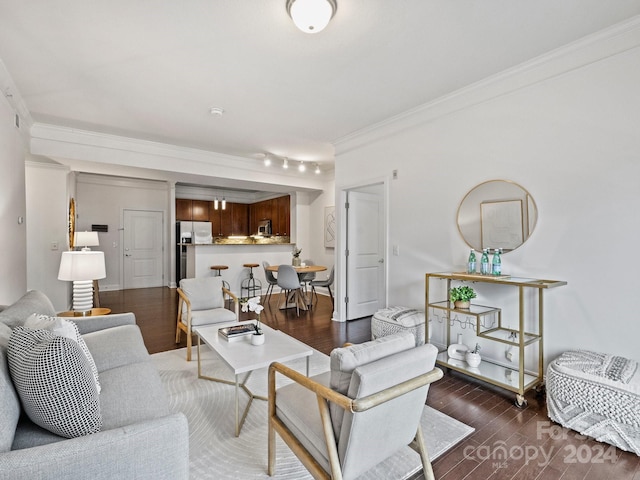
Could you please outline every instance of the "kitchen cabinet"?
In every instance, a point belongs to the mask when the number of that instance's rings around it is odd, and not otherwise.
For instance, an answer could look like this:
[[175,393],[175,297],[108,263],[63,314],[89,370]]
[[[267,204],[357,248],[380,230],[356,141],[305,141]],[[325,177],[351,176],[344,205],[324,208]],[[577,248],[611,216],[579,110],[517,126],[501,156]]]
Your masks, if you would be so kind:
[[209,221],[209,201],[201,200],[192,200],[192,221]]
[[209,220],[212,225],[212,234],[214,237],[218,236],[222,236],[222,220],[221,215],[220,204],[218,210],[214,209],[214,202],[209,202]]
[[[438,354],[437,361],[439,365],[462,373],[516,393],[516,405],[522,407],[526,406],[525,393],[543,383],[543,346],[544,308],[543,295],[546,290],[565,285],[564,281],[548,280],[503,276],[494,277],[490,275],[470,274],[462,273],[426,273],[425,280],[425,338],[429,340],[429,328],[434,318],[442,318],[446,323],[446,349]],[[518,294],[518,310],[517,327],[504,327],[510,324],[503,318],[503,310],[497,306],[485,306],[472,303],[470,309],[456,309],[448,299],[433,301],[430,292],[434,280],[446,280],[446,296],[454,283],[469,282],[508,287]],[[517,365],[505,366],[505,362],[483,357],[479,367],[471,367],[464,361],[449,356],[448,348],[452,343],[451,330],[458,327],[474,329],[476,338],[480,343],[484,341],[501,343],[511,347],[517,351]],[[526,358],[537,359],[537,371],[525,370],[525,362]],[[500,289],[501,293],[508,293],[504,289]]]
[[176,221],[192,221],[192,200],[188,199],[176,199]]
[[233,204],[229,202],[226,202],[226,209],[219,208],[221,229],[221,236],[226,237],[233,235],[232,222],[232,216]]
[[176,221],[209,221],[209,203],[211,202],[201,200],[181,199],[176,199]]
[[226,207],[223,211],[220,201],[218,210],[214,209],[215,201],[182,199],[176,199],[176,221],[211,221],[213,236],[250,235],[257,233],[259,222],[266,219],[271,220],[272,235],[290,236],[290,195],[281,197],[249,204],[226,202]]
[[258,230],[258,225],[260,221],[267,220],[272,220],[272,233],[273,231],[272,208],[273,200],[264,200],[266,201],[257,202],[250,205],[249,210],[250,221],[250,225],[249,225],[251,233],[256,233]]
[[235,235],[249,235],[248,221],[248,205],[238,203],[226,202],[226,208],[223,210],[220,203],[217,211],[214,207],[214,202],[209,202],[209,216],[208,220],[211,222],[213,235],[225,237]]
[[257,232],[259,222],[266,220],[271,220],[271,231],[272,235],[283,236],[290,236],[290,195],[284,196],[251,204],[249,208],[250,228],[251,233]]
[[272,220],[272,232],[274,235],[285,236],[290,236],[290,195],[285,196],[274,199],[274,204],[273,208],[274,212],[274,217]]
[[249,232],[249,208],[248,204],[233,203],[231,206],[231,235],[248,235],[256,232]]

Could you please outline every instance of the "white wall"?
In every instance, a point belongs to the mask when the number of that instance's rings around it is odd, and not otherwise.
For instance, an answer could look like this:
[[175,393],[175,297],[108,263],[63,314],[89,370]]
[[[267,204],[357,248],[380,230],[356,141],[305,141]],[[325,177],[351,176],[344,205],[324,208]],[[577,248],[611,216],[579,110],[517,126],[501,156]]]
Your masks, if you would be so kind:
[[[307,249],[303,251],[301,256],[305,259],[311,259],[317,264],[327,266],[327,271],[316,274],[316,279],[323,280],[327,278],[331,267],[335,265],[336,260],[335,255],[336,248],[326,248],[324,245],[324,233],[325,226],[324,221],[325,207],[336,206],[335,191],[335,182],[331,180],[326,182],[322,193],[316,194],[310,194],[309,200],[307,229],[308,229]],[[325,288],[319,288],[318,291],[328,294]]]
[[[0,291],[0,304],[11,304],[26,292],[27,284],[26,258],[27,254],[26,239],[26,219],[25,174],[24,165],[25,149],[19,128],[15,125],[15,111],[7,102],[4,95],[0,95],[0,164],[2,168],[2,174],[0,178],[0,189],[2,193],[0,203],[0,220],[3,228],[0,237]],[[18,221],[21,216],[23,220],[22,224]]]
[[57,277],[62,252],[68,250],[68,206],[70,195],[67,188],[70,175],[69,168],[49,163],[29,162],[25,165],[27,208],[29,214],[27,224],[27,252],[27,288],[45,292],[58,312],[69,309],[71,297],[71,282],[59,281]]
[[424,307],[424,272],[462,270],[469,250],[457,231],[456,209],[467,192],[477,184],[492,179],[507,179],[519,183],[533,195],[539,209],[539,224],[525,245],[503,257],[503,270],[509,274],[568,281],[568,285],[545,293],[545,348],[548,361],[567,348],[586,348],[637,357],[640,328],[633,299],[640,284],[636,271],[637,239],[640,235],[640,116],[640,34],[637,29],[629,34],[635,37],[621,47],[621,36],[613,35],[567,49],[442,100],[409,115],[354,136],[337,145],[336,186],[338,192],[353,179],[391,177],[392,170],[398,169],[399,179],[390,181],[389,214],[389,245],[400,245],[400,257],[389,255],[389,304]]
[[164,284],[168,285],[171,278],[170,253],[174,248],[170,241],[173,224],[170,220],[170,185],[165,182],[148,181],[87,174],[80,174],[77,178],[77,189],[76,208],[77,212],[76,231],[91,230],[92,224],[108,224],[108,232],[98,234],[100,246],[91,249],[105,251],[106,278],[99,281],[101,290],[122,289],[122,270],[123,211],[127,209],[159,211],[163,212],[165,256],[164,267]]

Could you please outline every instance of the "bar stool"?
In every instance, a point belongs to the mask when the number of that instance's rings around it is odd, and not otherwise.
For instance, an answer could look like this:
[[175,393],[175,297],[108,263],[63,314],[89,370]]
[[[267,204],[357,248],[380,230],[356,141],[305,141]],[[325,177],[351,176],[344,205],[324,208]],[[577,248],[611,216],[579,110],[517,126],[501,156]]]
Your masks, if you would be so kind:
[[[227,270],[229,267],[226,265],[213,265],[209,268],[214,271],[213,276],[221,276],[221,270]],[[222,281],[223,287],[230,291],[231,291],[230,286],[230,285],[227,281],[223,279]],[[231,298],[230,296],[229,299]]]
[[244,292],[247,292],[246,298],[257,296],[261,296],[262,289],[261,280],[254,278],[252,269],[260,266],[256,263],[245,263],[242,267],[249,268],[250,272],[249,277],[244,279],[241,283],[241,297],[245,298]]
[[[214,271],[213,277],[214,276],[221,276],[221,270],[227,270],[229,267],[226,265],[213,265],[209,268]],[[228,282],[224,280],[221,282],[223,283],[223,287],[228,289],[229,290],[230,290],[230,286]]]

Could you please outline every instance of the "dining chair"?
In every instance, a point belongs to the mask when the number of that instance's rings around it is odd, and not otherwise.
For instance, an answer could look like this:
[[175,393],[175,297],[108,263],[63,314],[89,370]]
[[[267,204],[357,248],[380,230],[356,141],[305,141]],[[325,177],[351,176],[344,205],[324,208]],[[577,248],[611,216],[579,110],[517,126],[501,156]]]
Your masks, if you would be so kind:
[[[299,274],[300,282],[304,288],[305,296],[307,295],[308,288],[310,284],[316,277],[316,272],[310,272],[308,273],[303,273]],[[309,266],[316,265],[311,259],[302,260],[305,265]]]
[[[192,335],[192,329],[199,326],[236,321],[239,317],[239,305],[237,296],[223,286],[222,276],[212,277],[181,279],[177,291],[179,297],[178,304],[176,335],[176,343],[180,343],[181,332],[185,332],[187,336],[187,361],[191,361]],[[225,308],[224,294],[231,296],[235,306],[235,312]]]
[[327,288],[333,306],[334,301],[332,292],[331,287],[334,282],[334,270],[335,266],[332,266],[329,276],[324,280],[314,280],[310,282],[312,290],[311,294],[313,299],[314,293],[317,299],[317,293],[314,287],[323,287]]
[[265,304],[269,302],[274,287],[278,284],[277,280],[272,271],[266,269],[271,265],[266,260],[262,262],[264,268],[265,276],[268,286],[266,293],[265,294],[266,300]]
[[292,265],[284,264],[278,266],[277,284],[285,295],[285,303],[288,303],[290,295],[295,301],[297,314],[299,315],[299,300],[301,296],[303,296],[302,286],[300,282],[298,274]]

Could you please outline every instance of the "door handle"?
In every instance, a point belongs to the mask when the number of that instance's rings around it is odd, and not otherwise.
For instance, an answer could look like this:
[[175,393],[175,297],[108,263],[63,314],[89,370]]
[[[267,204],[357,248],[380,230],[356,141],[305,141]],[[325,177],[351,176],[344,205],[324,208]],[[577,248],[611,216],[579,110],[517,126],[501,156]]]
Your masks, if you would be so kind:
[[126,258],[127,257],[133,256],[130,254],[125,254]]
[[378,260],[378,263],[382,264],[383,262],[384,264],[384,259],[382,258]]

